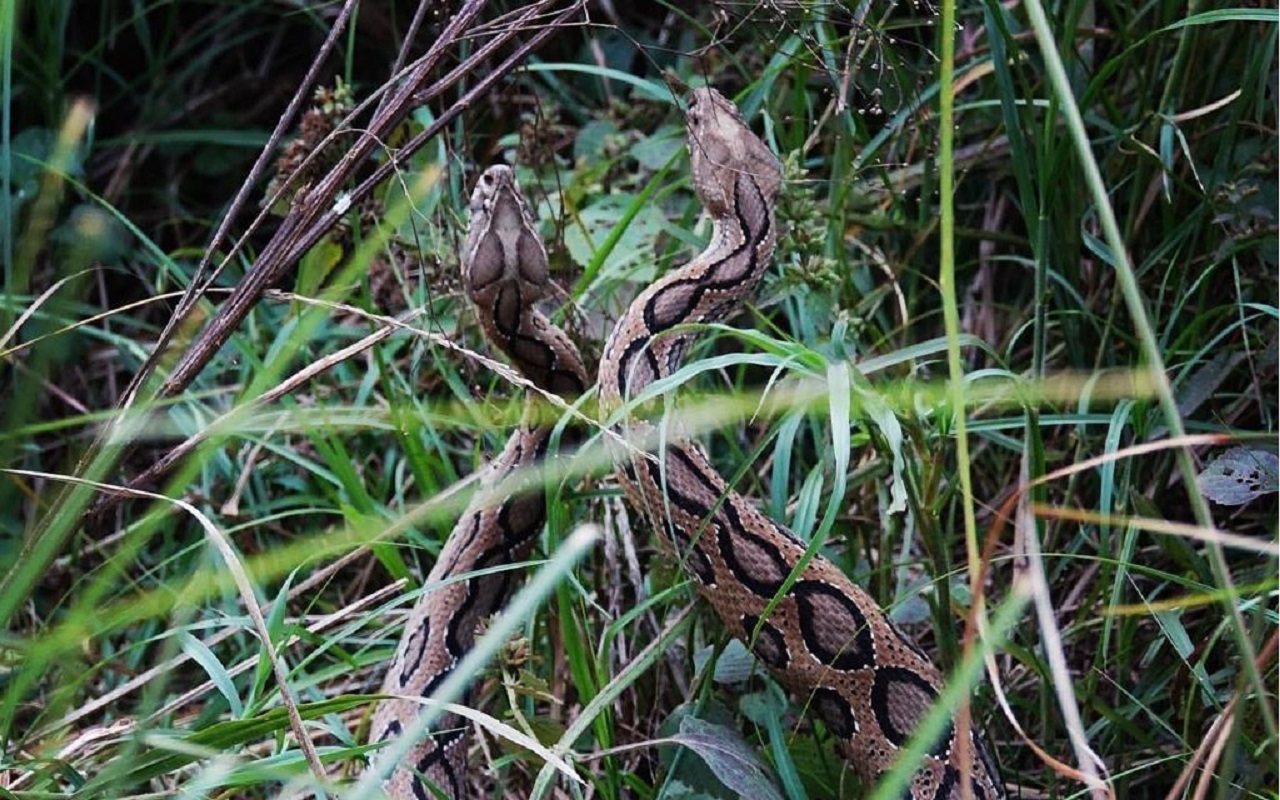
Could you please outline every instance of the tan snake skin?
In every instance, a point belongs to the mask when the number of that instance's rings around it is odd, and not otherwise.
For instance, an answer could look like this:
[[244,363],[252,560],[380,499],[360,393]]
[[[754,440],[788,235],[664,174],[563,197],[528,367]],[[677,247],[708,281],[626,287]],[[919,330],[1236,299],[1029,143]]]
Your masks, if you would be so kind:
[[[525,376],[543,390],[572,398],[584,393],[588,380],[580,355],[568,337],[533,306],[549,289],[546,254],[512,172],[507,166],[493,166],[483,173],[471,197],[469,229],[462,256],[465,288],[487,336]],[[523,492],[519,486],[500,504],[485,503],[485,489],[497,485],[517,471],[535,464],[544,456],[549,429],[533,425],[528,405],[524,420],[509,439],[503,452],[486,467],[478,497],[466,510],[452,532],[427,580],[428,586],[451,577],[524,559],[545,522],[545,491],[536,481]],[[381,693],[414,697],[429,697],[473,645],[477,625],[502,608],[515,580],[513,572],[499,572],[430,591],[414,606]],[[453,799],[465,797],[466,722],[447,714],[435,726],[436,732],[412,750],[409,758],[383,785],[384,793],[395,800],[432,800],[431,782]],[[407,699],[382,701],[371,722],[371,741],[379,742],[400,734],[414,719],[422,705]]]
[[[696,445],[682,439],[677,427],[659,459],[623,458],[616,473],[631,500],[668,539],[730,632],[747,642],[774,675],[822,718],[830,731],[842,741],[847,757],[868,786],[887,770],[939,693],[941,676],[926,656],[891,623],[871,598],[821,555],[813,559],[784,593],[784,583],[805,552],[805,545],[728,486]],[[735,106],[711,88],[694,90],[686,120],[694,186],[713,224],[712,242],[697,258],[644,290],[617,322],[600,362],[599,388],[604,414],[677,369],[694,334],[669,332],[677,326],[723,320],[753,293],[770,261],[776,238],[774,204],[782,180],[773,153],[747,127]],[[996,772],[979,738],[971,737],[968,752],[977,756],[962,770],[953,723],[913,775],[909,795],[920,800],[961,797],[961,775],[970,774],[974,798],[993,800],[1003,794]],[[628,441],[649,440],[651,423],[629,418],[621,426]],[[765,620],[766,606],[780,594],[780,601]]]
[[[887,771],[939,694],[942,678],[927,657],[889,621],[873,600],[824,557],[815,557],[787,584],[806,546],[728,486],[696,445],[685,439],[677,423],[670,423],[657,459],[617,452],[617,475],[629,498],[663,534],[730,632],[744,640],[777,678],[820,716],[868,787]],[[694,334],[676,326],[724,320],[753,293],[771,259],[776,240],[774,202],[782,184],[776,158],[745,124],[734,105],[712,89],[694,90],[687,119],[694,187],[713,222],[712,242],[697,258],[644,290],[615,325],[599,367],[601,417],[609,416],[656,381],[677,371]],[[487,171],[472,200],[473,221],[465,254],[469,291],[489,335],[540,387],[575,395],[585,383],[579,362],[562,334],[545,322],[525,322],[521,308],[546,285],[545,256],[530,223],[527,236],[515,232],[515,217],[526,213],[509,172],[500,167]],[[395,694],[429,694],[471,643],[476,622],[501,605],[507,586],[489,577],[426,595],[411,619],[383,691]],[[543,518],[541,491],[491,510],[471,509],[459,523],[429,580],[524,555]],[[950,722],[919,765],[908,788],[912,800],[961,799],[963,775],[968,775],[973,799],[992,800],[1005,796],[997,771],[978,735],[971,733],[964,765],[954,723]],[[419,748],[410,765],[454,797],[463,797],[461,732],[438,734]],[[546,434],[528,426],[518,430],[489,471],[503,474],[535,457]],[[418,708],[415,703],[387,702],[378,707],[373,726],[375,741],[396,733]],[[394,800],[421,800],[432,795],[412,770],[401,768],[385,787]],[[617,427],[630,442],[657,440],[653,423],[627,415]],[[510,192],[488,188],[494,183],[511,186]]]

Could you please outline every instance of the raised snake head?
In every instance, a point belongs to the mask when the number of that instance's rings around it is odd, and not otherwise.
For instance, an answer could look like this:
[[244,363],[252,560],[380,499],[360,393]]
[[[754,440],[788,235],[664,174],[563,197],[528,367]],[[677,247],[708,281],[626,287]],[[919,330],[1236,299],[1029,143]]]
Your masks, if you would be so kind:
[[461,257],[465,288],[474,303],[487,304],[504,285],[518,289],[521,303],[531,303],[545,297],[549,289],[546,253],[531,214],[525,202],[512,169],[504,164],[488,167],[478,179],[469,204],[470,222]]
[[764,197],[766,205],[771,205],[781,186],[781,175],[778,161],[765,144],[748,127],[736,106],[714,89],[704,86],[692,92],[686,117],[694,187],[709,215],[717,217],[732,213],[736,183],[741,174],[751,175]]

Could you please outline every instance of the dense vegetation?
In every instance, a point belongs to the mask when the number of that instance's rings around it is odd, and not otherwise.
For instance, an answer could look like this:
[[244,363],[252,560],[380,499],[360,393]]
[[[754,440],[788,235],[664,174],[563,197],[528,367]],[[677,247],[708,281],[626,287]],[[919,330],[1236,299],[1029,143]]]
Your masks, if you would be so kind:
[[[666,82],[711,83],[733,98],[786,164],[778,263],[753,307],[695,351],[678,404],[732,482],[855,575],[930,654],[972,688],[972,709],[1015,796],[1072,797],[1103,786],[1124,797],[1274,797],[1277,792],[1277,13],[1272,3],[1074,0],[806,3],[459,3],[447,13],[405,0],[363,4],[320,55],[346,3],[0,1],[3,125],[0,153],[0,391],[0,617],[0,797],[374,796],[356,780],[368,758],[362,726],[422,576],[467,498],[466,476],[500,448],[524,401],[522,389],[493,371],[456,277],[468,188],[487,163],[513,162],[540,220],[564,302],[557,315],[592,358],[619,309],[651,278],[692,255],[706,239],[688,177],[678,96]],[[491,734],[472,752],[477,790],[515,796],[684,797],[862,797],[825,733],[729,640],[608,476],[592,430],[581,459],[546,476],[552,514],[530,574],[542,599],[523,596],[474,701],[487,715],[567,750],[585,783],[549,788],[542,759]],[[282,276],[187,385],[164,387],[202,326],[252,267],[277,264]],[[560,543],[588,524],[601,539],[575,561]],[[135,479],[184,442],[177,464],[156,482]],[[444,57],[425,75],[412,66],[433,45]],[[448,25],[475,4],[486,7],[456,33]]]

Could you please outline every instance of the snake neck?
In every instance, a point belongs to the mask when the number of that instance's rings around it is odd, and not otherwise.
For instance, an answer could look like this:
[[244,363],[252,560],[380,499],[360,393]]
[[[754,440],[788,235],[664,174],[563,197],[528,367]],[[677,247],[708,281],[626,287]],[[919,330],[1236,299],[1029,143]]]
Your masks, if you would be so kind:
[[566,398],[576,398],[584,392],[588,383],[586,370],[579,352],[566,333],[555,325],[522,296],[521,285],[515,281],[500,281],[472,295],[473,304],[488,311],[478,317],[486,338],[503,352],[514,367],[541,390]]
[[684,266],[660,280],[641,293],[615,325],[601,360],[599,386],[601,407],[606,416],[617,410],[626,399],[634,398],[655,381],[676,372],[694,332],[671,332],[673,328],[721,320],[734,312],[756,288],[768,265],[777,240],[772,199],[749,173],[740,172],[735,182],[734,203],[722,214],[713,217],[712,237],[706,249]]
[[[419,705],[413,698],[431,696],[455,670],[475,642],[477,628],[504,605],[521,572],[499,568],[526,558],[546,519],[546,497],[541,470],[552,438],[551,417],[527,398],[522,419],[502,453],[484,468],[477,492],[450,535],[425,583],[431,588],[414,607],[381,691],[393,698],[380,702],[371,722],[371,741],[380,742],[403,734],[417,717]],[[487,339],[507,356],[512,366],[541,391],[572,398],[584,393],[588,380],[582,358],[570,339],[534,306],[550,292],[545,252],[510,167],[498,165],[487,170],[477,184],[470,207],[472,214],[462,258],[466,289]],[[384,794],[397,800],[424,800],[436,796],[429,784],[437,785],[451,798],[466,797],[466,722],[448,712],[438,720],[430,737],[421,740],[383,784]]]

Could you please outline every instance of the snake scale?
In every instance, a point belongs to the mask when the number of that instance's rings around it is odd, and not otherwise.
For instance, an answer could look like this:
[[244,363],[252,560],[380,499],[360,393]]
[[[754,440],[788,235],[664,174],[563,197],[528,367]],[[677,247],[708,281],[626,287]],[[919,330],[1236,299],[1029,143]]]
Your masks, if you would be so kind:
[[[888,770],[940,693],[942,677],[924,653],[891,623],[872,598],[820,554],[793,575],[806,545],[728,486],[703,453],[673,422],[660,437],[654,423],[623,413],[616,427],[629,442],[661,441],[654,459],[615,447],[615,472],[630,501],[666,539],[729,631],[743,640],[781,682],[820,717],[866,785],[873,785]],[[771,260],[777,237],[773,206],[782,184],[778,162],[732,104],[712,88],[693,91],[686,120],[694,188],[714,225],[710,243],[695,259],[644,289],[614,326],[601,359],[598,380],[602,420],[654,383],[676,371],[695,334],[687,326],[726,319],[752,295]],[[530,306],[546,289],[546,258],[509,169],[495,166],[482,175],[471,202],[472,221],[463,258],[468,290],[488,335],[539,388],[569,395],[580,393],[586,385],[581,361],[566,338]],[[476,622],[501,605],[507,580],[493,575],[426,594],[413,613],[383,689],[386,694],[429,694],[471,643]],[[543,519],[542,491],[503,500],[497,507],[468,509],[446,546],[430,580],[523,556]],[[954,721],[949,721],[918,766],[907,789],[912,800],[962,799],[964,775],[973,799],[995,800],[1004,796],[1002,783],[981,739],[972,731],[962,747]],[[456,797],[463,796],[461,733],[426,739],[384,787],[394,800],[424,800],[430,796],[424,777]],[[537,458],[547,432],[524,423],[489,469],[488,483]],[[410,701],[384,701],[374,715],[375,741],[396,733],[419,707]]]
[[[469,209],[471,219],[461,258],[467,295],[478,312],[486,337],[505,354],[523,375],[544,391],[575,398],[587,389],[587,371],[572,341],[534,306],[550,289],[545,250],[512,173],[507,166],[493,166],[483,173],[472,195]],[[545,492],[538,481],[516,484],[506,498],[494,505],[490,490],[537,464],[545,452],[550,429],[535,424],[531,406],[526,406],[524,417],[501,454],[487,465],[480,490],[455,526],[427,580],[428,585],[525,558],[545,521]],[[512,587],[513,572],[505,571],[449,584],[425,594],[415,606],[382,687],[383,695],[429,697],[473,645],[477,626],[502,607]],[[408,764],[398,767],[382,788],[393,800],[429,800],[435,796],[426,783],[432,782],[452,798],[465,797],[465,721],[447,713],[437,722],[437,732],[413,749]],[[381,701],[371,723],[371,741],[384,741],[401,733],[422,707],[408,698]]]

